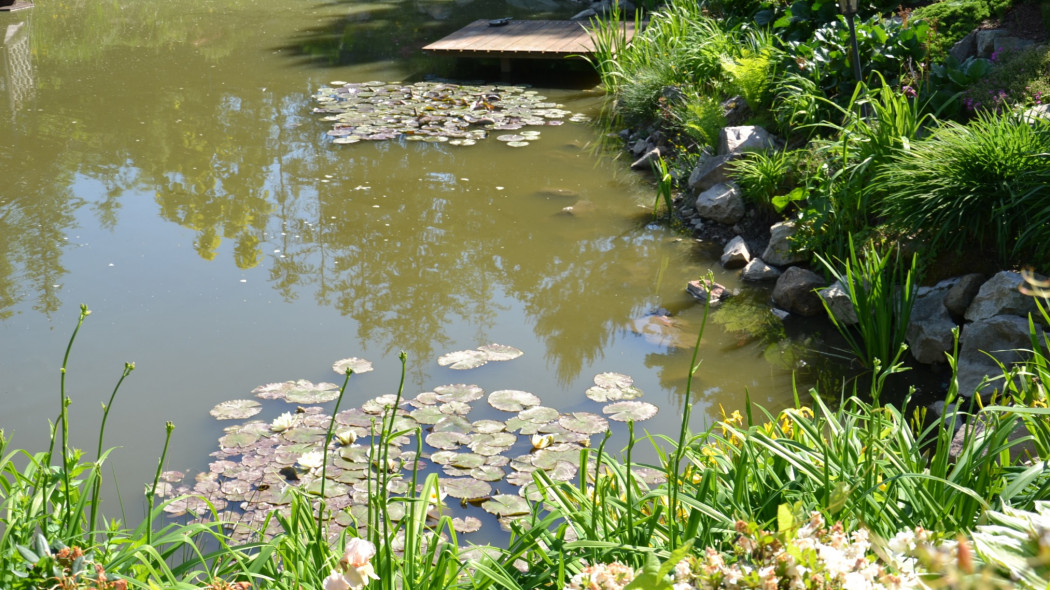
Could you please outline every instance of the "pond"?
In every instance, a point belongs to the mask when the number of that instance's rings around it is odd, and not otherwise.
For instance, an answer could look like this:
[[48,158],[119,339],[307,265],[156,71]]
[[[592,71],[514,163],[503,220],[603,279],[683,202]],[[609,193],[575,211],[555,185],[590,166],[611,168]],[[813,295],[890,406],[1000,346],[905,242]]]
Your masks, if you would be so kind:
[[[423,56],[418,48],[477,18],[568,18],[579,5],[549,0],[449,2],[435,0],[313,3],[247,0],[39,1],[32,10],[0,14],[3,66],[0,75],[0,426],[21,448],[44,449],[48,422],[58,414],[60,364],[82,302],[92,309],[69,359],[68,388],[74,446],[94,449],[101,412],[126,361],[137,365],[113,403],[105,446],[122,446],[111,461],[125,499],[153,476],[168,419],[176,424],[167,466],[192,472],[206,469],[224,425],[207,414],[220,401],[251,398],[259,385],[301,379],[342,383],[331,365],[344,357],[367,358],[376,370],[353,377],[343,408],[397,390],[401,351],[407,352],[406,396],[456,382],[531,392],[559,412],[599,411],[584,394],[600,372],[625,373],[661,412],[638,426],[652,433],[676,433],[684,404],[691,405],[694,431],[743,406],[745,397],[774,410],[790,404],[793,373],[803,389],[813,380],[792,342],[769,318],[765,291],[746,290],[735,305],[714,313],[700,348],[701,368],[689,396],[685,383],[703,310],[683,288],[709,271],[730,288],[742,288],[734,274],[720,269],[716,252],[652,219],[653,185],[604,146],[602,128],[577,120],[540,128],[539,139],[517,149],[489,137],[470,147],[394,140],[338,145],[326,133],[332,126],[313,113],[315,92],[334,81],[415,83],[431,73],[493,81],[499,65],[476,66]],[[522,69],[537,95],[569,112],[595,118],[603,101],[587,68],[541,63]],[[438,365],[439,356],[492,343],[514,346],[524,356],[463,371]],[[258,418],[269,421],[296,406],[265,400]],[[618,425],[610,449],[620,451],[625,429]]]

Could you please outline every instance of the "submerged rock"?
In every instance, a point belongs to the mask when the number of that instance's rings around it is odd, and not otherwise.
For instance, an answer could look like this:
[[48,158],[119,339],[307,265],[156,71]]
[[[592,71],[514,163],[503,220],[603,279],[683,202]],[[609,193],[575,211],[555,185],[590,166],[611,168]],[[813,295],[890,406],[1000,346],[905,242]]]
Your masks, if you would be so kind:
[[824,307],[816,290],[827,285],[822,277],[811,271],[796,267],[790,267],[779,278],[774,288],[773,299],[777,307],[798,315],[809,317],[817,316],[824,313]]

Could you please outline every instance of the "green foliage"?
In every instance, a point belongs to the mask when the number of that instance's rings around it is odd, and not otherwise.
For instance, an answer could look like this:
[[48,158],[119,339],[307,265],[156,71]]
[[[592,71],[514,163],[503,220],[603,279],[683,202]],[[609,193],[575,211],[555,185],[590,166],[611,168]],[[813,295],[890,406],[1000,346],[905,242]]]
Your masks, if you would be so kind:
[[817,87],[817,83],[809,78],[794,72],[787,72],[774,79],[772,113],[781,134],[787,137],[798,135],[809,139],[815,132],[817,122],[830,118],[831,113],[828,108],[823,91]]
[[900,252],[892,253],[880,252],[874,243],[868,243],[859,255],[850,239],[850,254],[848,259],[834,263],[818,255],[817,257],[826,269],[842,286],[848,296],[857,319],[855,327],[848,325],[834,315],[826,299],[822,301],[835,327],[846,340],[857,357],[866,368],[875,371],[880,367],[888,367],[896,364],[905,348],[905,340],[915,295],[914,283],[917,257],[913,255],[910,266],[906,268],[900,259]]
[[754,113],[766,110],[770,107],[771,99],[770,89],[775,78],[779,57],[772,47],[765,46],[754,50],[746,49],[737,56],[723,58],[722,65],[730,81],[730,89],[743,97]]
[[730,165],[732,177],[741,188],[744,198],[754,205],[769,211],[773,210],[773,198],[790,190],[791,174],[791,159],[785,149],[780,151],[752,152],[739,159],[733,161]]
[[674,102],[666,107],[666,118],[670,123],[671,128],[679,131],[688,137],[699,146],[713,146],[717,144],[720,131],[727,123],[726,119],[719,101],[709,96],[694,95],[683,101]]
[[657,217],[660,201],[664,202],[669,220],[673,214],[672,190],[673,186],[673,177],[666,161],[662,156],[659,156],[651,162],[652,171],[657,180],[657,195],[654,203],[653,212],[654,219]]
[[959,251],[965,246],[993,251],[1004,261],[1044,262],[1050,258],[1050,208],[1047,197],[1050,192],[1050,122],[1043,120],[1027,123],[1013,115],[980,114],[967,126],[948,122],[926,139],[911,142],[910,147],[893,156],[883,171],[873,179],[873,189],[884,195],[879,204],[879,210],[893,229],[904,235],[916,235],[925,239],[931,255],[946,250]]
[[939,62],[951,47],[993,14],[991,3],[986,0],[944,0],[917,8],[912,13],[912,18],[919,19],[929,22],[935,26],[937,32],[928,40],[931,57]]
[[1043,45],[1014,51],[1002,50],[994,55],[995,62],[988,61],[988,66],[979,68],[980,71],[969,77],[962,103],[969,112],[984,110],[996,112],[1005,112],[1017,107],[1027,107],[1050,102],[1050,46]]

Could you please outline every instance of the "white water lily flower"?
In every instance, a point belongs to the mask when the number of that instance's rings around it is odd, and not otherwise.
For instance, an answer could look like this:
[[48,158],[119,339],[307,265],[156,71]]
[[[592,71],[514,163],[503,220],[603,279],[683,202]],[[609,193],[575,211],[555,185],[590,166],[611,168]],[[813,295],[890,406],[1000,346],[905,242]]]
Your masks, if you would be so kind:
[[321,451],[312,451],[302,454],[298,459],[298,463],[304,468],[308,470],[313,470],[321,468],[325,457]]
[[554,440],[553,434],[548,434],[544,435],[538,434],[533,434],[531,437],[531,442],[534,450],[542,449],[551,445]]
[[336,432],[335,437],[341,445],[345,446],[349,446],[355,443],[357,439],[356,433],[352,430],[343,430],[345,431]]
[[289,412],[285,412],[279,416],[271,423],[270,427],[271,431],[279,433],[287,430],[293,427],[294,423],[294,416]]
[[428,505],[441,505],[447,494],[443,491],[436,485],[431,491],[428,498]]
[[323,581],[323,590],[350,590],[350,584],[344,576],[338,572],[334,571]]

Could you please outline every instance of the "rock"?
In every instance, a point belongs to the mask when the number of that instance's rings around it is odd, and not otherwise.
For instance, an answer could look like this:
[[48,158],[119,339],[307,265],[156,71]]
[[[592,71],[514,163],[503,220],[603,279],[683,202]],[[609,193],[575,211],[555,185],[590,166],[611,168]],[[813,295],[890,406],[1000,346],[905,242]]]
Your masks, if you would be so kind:
[[[964,452],[973,448],[973,438],[984,433],[988,422],[987,413],[981,413],[972,422],[972,426],[968,425],[957,429],[950,445],[948,455],[950,461],[957,461]],[[1008,452],[1012,462],[1037,457],[1038,453],[1033,440],[1011,444],[1031,435],[1022,421],[1017,421],[1016,425],[1006,438],[1005,445],[1011,445]],[[983,451],[987,453],[987,447]]]
[[805,253],[792,253],[790,239],[796,231],[794,221],[785,221],[773,225],[770,230],[771,237],[768,245],[760,257],[768,263],[777,266],[784,266],[802,261],[806,259]]
[[578,21],[582,21],[589,20],[597,16],[597,13],[594,9],[588,8],[572,16],[569,20]]
[[973,322],[1005,314],[1026,317],[1030,313],[1035,313],[1037,308],[1033,297],[1025,295],[1020,292],[1019,287],[1025,283],[1020,273],[1009,271],[1001,271],[995,275],[981,286],[965,313],[965,319]]
[[725,247],[721,259],[721,263],[723,267],[728,269],[739,268],[746,265],[750,261],[751,257],[745,241],[742,236],[736,235]]
[[790,267],[778,279],[773,292],[773,301],[780,308],[795,314],[812,318],[825,312],[820,296],[814,291],[826,285],[823,278],[815,273],[798,267]]
[[640,156],[646,152],[650,147],[649,142],[645,139],[637,139],[630,147],[630,151],[636,158]]
[[779,270],[767,264],[761,258],[753,258],[744,268],[740,279],[747,281],[764,281],[777,279],[782,274]]
[[[1001,379],[1002,372],[997,363],[1001,363],[1008,368],[1013,364],[1024,361],[1029,355],[1024,352],[1031,349],[1031,343],[1027,319],[1012,315],[1001,315],[979,320],[965,326],[962,332],[957,375],[959,394],[968,398],[973,396],[975,392],[986,398],[995,390],[1002,390],[1003,386]],[[978,388],[985,376],[1001,378],[997,380]],[[1043,330],[1037,326],[1037,335],[1041,340]]]
[[687,292],[699,301],[704,302],[710,301],[712,308],[730,296],[728,291],[723,285],[704,279],[698,280],[690,281],[687,286]]
[[941,288],[920,290],[915,299],[912,309],[906,337],[912,355],[919,363],[932,364],[946,361],[945,353],[952,351],[954,344],[953,330],[957,327],[944,303],[946,293],[951,290],[947,283]]
[[634,170],[651,170],[652,164],[650,163],[661,157],[661,151],[659,147],[657,147],[650,150],[630,165],[630,168]]
[[984,275],[979,273],[971,273],[960,277],[945,294],[943,302],[949,313],[956,318],[962,318],[975,297],[984,281]]
[[696,191],[704,191],[718,184],[729,182],[729,172],[726,166],[733,156],[715,156],[705,152],[701,156],[689,177],[688,182],[689,189]]
[[1035,41],[1028,39],[1024,39],[1017,37],[1004,35],[993,38],[993,52],[997,54],[1006,51],[1016,51],[1030,47],[1035,45]]
[[721,103],[722,110],[728,125],[734,126],[739,125],[751,116],[751,110],[744,98],[738,95],[727,99]]
[[687,97],[684,91],[678,86],[671,85],[669,86],[665,86],[661,91],[661,96],[668,101],[681,103],[686,101]]
[[995,39],[999,37],[1007,35],[1007,31],[1003,29],[988,29],[977,31],[976,40],[976,53],[977,57],[989,58],[995,50]]
[[1023,120],[1030,125],[1034,125],[1038,119],[1045,119],[1050,118],[1050,103],[1039,105],[1026,109],[1022,115]]
[[770,308],[771,313],[780,320],[783,321],[787,319],[790,315],[790,313],[784,310],[777,308]]
[[754,126],[737,126],[735,127],[724,127],[720,133],[718,151],[718,155],[735,155],[747,151],[762,151],[775,148],[777,144],[776,138],[762,127]]
[[739,187],[734,183],[729,182],[717,185],[699,194],[696,200],[695,208],[702,218],[709,219],[728,225],[732,225],[741,219],[746,211]]
[[837,281],[827,288],[819,291],[819,295],[827,304],[828,309],[837,322],[844,325],[852,325],[858,323],[858,318],[848,293],[841,281]]
[[968,58],[976,56],[977,52],[977,30],[971,32],[954,44],[947,54],[955,59],[962,63]]

